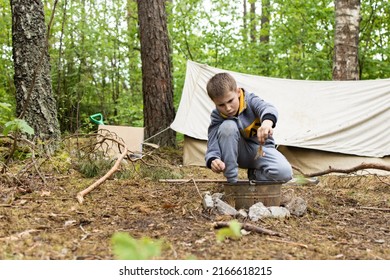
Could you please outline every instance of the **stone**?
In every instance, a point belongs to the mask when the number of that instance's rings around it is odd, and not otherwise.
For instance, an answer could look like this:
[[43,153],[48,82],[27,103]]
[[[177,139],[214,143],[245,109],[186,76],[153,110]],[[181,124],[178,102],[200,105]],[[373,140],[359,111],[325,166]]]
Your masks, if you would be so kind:
[[288,203],[287,203],[285,207],[288,209],[291,214],[292,215],[300,217],[304,215],[306,213],[307,207],[306,201],[300,197],[295,197]]
[[208,191],[207,194],[206,192],[203,198],[202,204],[204,209],[206,210],[210,209],[214,207],[214,202],[212,197]]
[[248,217],[249,215],[250,220],[254,221],[258,221],[260,219],[264,218],[271,217],[271,213],[269,209],[266,207],[265,207],[263,203],[259,202],[250,207],[249,210]]
[[213,200],[217,199],[215,198],[222,199],[223,199],[224,195],[223,193],[213,193],[212,196]]
[[238,212],[237,211],[235,208],[218,198],[215,198],[214,200],[214,204],[219,214],[224,215],[236,216]]
[[292,200],[295,196],[295,193],[293,189],[288,189],[286,190],[281,192],[280,201],[280,205],[283,206],[287,205],[288,203],[292,201]]
[[238,217],[243,218],[244,218],[244,219],[248,217],[248,214],[245,209],[240,209],[239,211],[238,209],[237,215]]
[[269,211],[270,210],[272,217],[277,218],[283,218],[290,217],[290,213],[288,209],[284,207],[274,206],[268,207]]

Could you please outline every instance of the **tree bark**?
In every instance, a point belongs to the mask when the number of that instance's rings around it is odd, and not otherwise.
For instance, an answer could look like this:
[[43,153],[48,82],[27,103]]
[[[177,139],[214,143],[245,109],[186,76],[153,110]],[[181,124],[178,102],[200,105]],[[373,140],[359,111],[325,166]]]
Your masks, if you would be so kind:
[[260,41],[262,43],[269,43],[270,36],[269,34],[270,14],[270,0],[262,0],[261,17],[261,22]]
[[169,129],[157,135],[160,132],[169,127],[174,120],[175,114],[173,103],[173,86],[171,68],[170,45],[167,28],[167,19],[165,7],[165,0],[149,0],[151,1],[138,0],[138,17],[140,32],[142,71],[142,81],[144,122],[146,138],[149,138],[155,135],[150,141],[163,146],[176,146],[175,134],[173,130]]
[[256,17],[256,6],[254,1],[250,3],[250,38],[252,43],[255,43],[256,41],[256,35],[257,31],[256,28],[257,24]]
[[333,70],[333,80],[359,80],[358,46],[359,40],[360,18],[360,0],[335,0],[335,32],[334,47]]
[[25,119],[28,124],[34,128],[35,135],[41,139],[47,152],[52,153],[56,148],[60,136],[60,132],[57,114],[56,101],[52,92],[52,84],[50,70],[50,59],[49,59],[47,38],[43,4],[40,0],[31,1],[27,0],[11,0],[12,18],[12,39],[13,43],[14,79],[16,90],[16,112],[19,117]]

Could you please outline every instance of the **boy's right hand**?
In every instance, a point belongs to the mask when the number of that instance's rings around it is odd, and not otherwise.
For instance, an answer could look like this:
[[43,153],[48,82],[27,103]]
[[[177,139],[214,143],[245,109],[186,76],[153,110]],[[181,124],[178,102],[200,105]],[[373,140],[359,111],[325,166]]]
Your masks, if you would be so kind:
[[225,163],[219,159],[216,159],[211,162],[211,168],[213,172],[218,173],[223,172],[225,168]]

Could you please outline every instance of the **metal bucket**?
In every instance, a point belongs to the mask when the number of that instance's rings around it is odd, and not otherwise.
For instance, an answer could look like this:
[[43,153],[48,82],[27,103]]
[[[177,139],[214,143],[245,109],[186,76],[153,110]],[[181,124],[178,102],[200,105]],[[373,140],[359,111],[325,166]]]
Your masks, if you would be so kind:
[[235,184],[224,184],[225,200],[230,204],[235,204],[231,206],[234,206],[237,210],[242,209],[248,209],[254,204],[258,202],[262,202],[266,207],[273,206],[280,206],[281,187],[284,182],[264,181],[240,181]]

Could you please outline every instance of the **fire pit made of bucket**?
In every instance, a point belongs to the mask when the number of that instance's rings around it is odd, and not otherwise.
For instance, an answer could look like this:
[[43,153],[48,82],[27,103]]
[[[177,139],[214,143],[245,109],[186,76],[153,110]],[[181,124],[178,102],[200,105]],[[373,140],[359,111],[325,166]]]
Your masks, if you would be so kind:
[[280,206],[281,196],[281,186],[286,182],[264,181],[239,181],[233,185],[228,183],[224,185],[225,199],[228,203],[233,205],[237,210],[242,209],[248,209],[254,204],[258,202],[262,202],[266,207],[273,206]]

